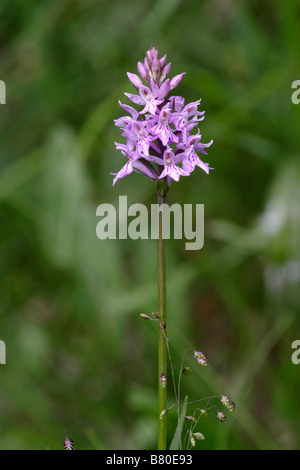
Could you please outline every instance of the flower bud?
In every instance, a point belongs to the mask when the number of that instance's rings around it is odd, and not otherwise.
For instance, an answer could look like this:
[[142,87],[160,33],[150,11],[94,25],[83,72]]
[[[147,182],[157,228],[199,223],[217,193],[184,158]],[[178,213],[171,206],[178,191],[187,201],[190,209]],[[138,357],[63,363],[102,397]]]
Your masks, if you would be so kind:
[[229,397],[225,396],[222,396],[221,399],[221,404],[224,405],[232,414],[235,411],[236,407],[235,403],[230,400]]
[[203,366],[207,366],[207,364],[206,359],[204,355],[201,351],[197,350],[195,351],[194,352],[194,356],[197,361],[198,361],[199,365]]
[[195,443],[195,439],[192,433],[190,433],[190,442],[193,448],[194,446],[195,448],[196,441]]
[[147,71],[144,65],[144,64],[139,61],[137,65],[137,68],[140,75],[145,81],[147,77]]
[[149,51],[153,59],[155,58],[158,59],[159,55],[158,49],[154,46],[153,45],[150,51]]
[[171,79],[170,84],[170,88],[171,90],[175,88],[179,85],[186,73],[182,73],[180,74],[175,76]]
[[161,73],[160,79],[159,81],[159,85],[161,85],[166,78],[170,72],[171,68],[171,63],[168,63],[163,69]]
[[164,419],[162,418],[168,413],[169,409],[164,409],[160,414],[160,419]]
[[232,413],[236,410],[236,406],[234,402],[231,401],[228,407],[229,411]]
[[151,66],[152,71],[152,75],[155,82],[157,83],[160,73],[160,65],[158,60],[155,56],[152,62],[152,68]]
[[230,404],[230,399],[226,396],[222,396],[221,399],[221,404],[225,406],[227,409]]
[[159,90],[158,100],[163,99],[168,95],[168,94],[170,90],[170,81],[168,78],[161,86]]
[[148,320],[152,319],[147,315],[143,313],[142,314],[141,312],[140,317],[147,320]]
[[163,69],[166,63],[166,59],[167,55],[166,54],[159,60],[160,64],[160,68]]
[[194,356],[197,358],[199,358],[203,356],[203,353],[202,352],[198,350],[194,350]]
[[160,381],[163,388],[165,388],[167,383],[167,378],[165,374],[163,372],[160,377]]
[[194,432],[194,437],[199,440],[204,440],[205,438],[203,434],[199,432],[195,433]]
[[222,412],[217,412],[217,418],[220,422],[224,422],[225,424],[226,420],[226,415]]
[[200,365],[206,367],[207,365],[206,359],[204,358],[197,358],[197,360],[199,364]]
[[139,86],[143,84],[140,78],[135,74],[128,72],[127,73],[128,77],[131,82],[135,88],[139,89]]
[[149,49],[146,53],[146,58],[145,58],[147,61],[148,67],[151,68],[153,58],[151,54],[151,52]]
[[72,439],[70,439],[66,434],[66,437],[64,441],[64,446],[65,450],[75,450],[74,445]]
[[191,421],[196,422],[198,422],[196,420],[193,416],[189,415],[184,417],[189,420]]
[[143,63],[145,68],[145,69],[147,73],[146,81],[147,79],[148,81],[148,76],[150,68],[147,57],[146,56]]

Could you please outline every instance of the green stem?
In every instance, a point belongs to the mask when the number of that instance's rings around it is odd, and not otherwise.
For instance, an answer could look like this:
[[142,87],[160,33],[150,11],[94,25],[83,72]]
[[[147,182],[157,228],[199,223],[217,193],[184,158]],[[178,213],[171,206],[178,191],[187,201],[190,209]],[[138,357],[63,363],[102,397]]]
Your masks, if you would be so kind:
[[[158,282],[158,310],[159,314],[158,341],[158,450],[166,450],[166,434],[167,429],[166,416],[161,416],[161,412],[166,409],[167,389],[167,347],[164,335],[166,324],[166,265],[165,242],[163,238],[163,214],[159,210],[158,242],[157,240],[157,260]],[[158,184],[157,187],[158,202],[159,206],[165,202],[166,196],[166,187],[162,184]],[[166,380],[162,380],[162,373]]]

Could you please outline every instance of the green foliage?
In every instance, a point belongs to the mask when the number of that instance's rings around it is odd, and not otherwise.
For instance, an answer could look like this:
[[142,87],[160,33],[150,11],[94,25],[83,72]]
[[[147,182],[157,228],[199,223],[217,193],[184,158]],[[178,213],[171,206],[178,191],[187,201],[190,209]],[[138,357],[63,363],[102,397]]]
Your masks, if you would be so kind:
[[181,443],[183,427],[187,408],[187,404],[188,398],[187,395],[184,400],[180,414],[178,421],[178,424],[176,429],[170,446],[170,450],[179,450],[181,447]]

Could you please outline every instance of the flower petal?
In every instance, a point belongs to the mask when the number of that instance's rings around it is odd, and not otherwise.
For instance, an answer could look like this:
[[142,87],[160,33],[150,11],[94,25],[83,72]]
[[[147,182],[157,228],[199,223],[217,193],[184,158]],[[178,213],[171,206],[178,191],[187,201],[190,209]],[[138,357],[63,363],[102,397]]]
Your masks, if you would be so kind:
[[124,177],[133,172],[133,163],[131,159],[127,161],[127,162],[121,169],[118,173],[111,173],[112,175],[116,175],[113,181],[113,186],[114,186],[117,180]]
[[170,84],[170,88],[171,90],[178,86],[182,80],[183,78],[186,74],[187,73],[182,73],[180,74],[175,76],[171,79]]
[[125,104],[122,104],[120,100],[119,101],[119,105],[126,111],[130,113],[134,120],[138,119],[139,114],[137,110],[130,106]]
[[128,93],[124,93],[130,100],[136,104],[141,105],[145,104],[144,103],[143,97],[142,99],[141,96],[134,94]]
[[128,72],[127,71],[127,75],[129,79],[134,86],[134,87],[138,89],[139,87],[142,83],[141,79],[135,74]]

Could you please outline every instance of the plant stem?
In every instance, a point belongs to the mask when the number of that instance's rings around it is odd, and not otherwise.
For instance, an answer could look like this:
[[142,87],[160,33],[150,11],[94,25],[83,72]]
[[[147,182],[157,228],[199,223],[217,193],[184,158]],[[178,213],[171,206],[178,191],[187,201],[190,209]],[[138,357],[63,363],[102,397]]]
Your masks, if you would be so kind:
[[[166,265],[165,242],[163,238],[163,214],[159,210],[158,230],[157,253],[158,290],[158,310],[159,314],[158,341],[158,450],[166,450],[166,434],[167,429],[166,416],[161,416],[161,412],[166,409],[167,389],[167,382],[161,380],[162,374],[163,374],[167,380],[167,347],[164,335],[166,324]],[[158,184],[157,187],[158,203],[160,207],[166,201],[166,189],[162,184]]]

